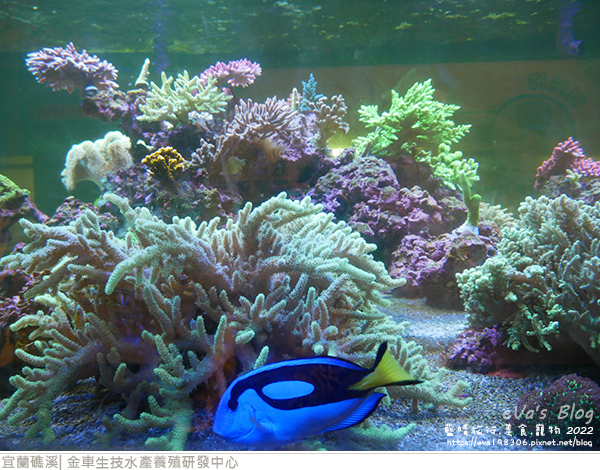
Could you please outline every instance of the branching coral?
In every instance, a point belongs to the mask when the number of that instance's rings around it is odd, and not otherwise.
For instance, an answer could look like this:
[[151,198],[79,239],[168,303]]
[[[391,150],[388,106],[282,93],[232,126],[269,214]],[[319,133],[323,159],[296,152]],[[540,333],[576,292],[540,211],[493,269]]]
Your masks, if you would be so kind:
[[132,157],[129,151],[131,143],[129,138],[117,131],[107,132],[104,138],[93,141],[86,141],[72,146],[66,157],[65,167],[61,174],[63,183],[66,189],[70,191],[74,190],[78,182],[86,180],[91,180],[100,187],[107,175],[121,169],[130,167],[133,163]]
[[155,82],[150,82],[151,88],[146,99],[146,104],[142,104],[138,107],[143,114],[137,117],[138,120],[151,122],[158,121],[167,121],[174,125],[181,123],[185,124],[189,123],[189,112],[194,111],[200,113],[207,112],[211,114],[216,114],[224,111],[228,101],[232,96],[227,95],[216,86],[217,78],[211,76],[203,83],[197,75],[190,79],[188,71],[184,70],[183,74],[179,74],[176,80],[162,72],[161,76],[162,84],[160,88]]
[[459,181],[463,176],[466,180],[466,184],[472,184],[472,182],[480,180],[477,174],[478,164],[473,158],[464,159],[462,151],[450,152],[451,149],[449,145],[443,143],[439,145],[439,150],[437,156],[429,152],[422,152],[415,156],[416,161],[426,162],[433,170],[433,176],[442,180],[446,186],[455,189],[460,186]]
[[434,90],[430,79],[422,83],[415,83],[402,98],[397,91],[392,90],[392,99],[389,111],[378,114],[378,105],[364,105],[359,109],[360,119],[366,126],[375,130],[366,136],[357,138],[354,143],[357,148],[357,153],[361,154],[368,150],[374,154],[388,155],[402,150],[414,152],[413,147],[427,151],[434,151],[442,143],[449,145],[458,142],[470,129],[471,125],[456,125],[450,118],[460,106],[442,103],[433,99]]
[[223,131],[217,138],[216,146],[208,151],[208,155],[202,157],[207,164],[212,181],[224,179],[228,185],[236,185],[240,193],[251,200],[261,194],[275,194],[283,189],[297,183],[300,169],[304,163],[299,161],[304,155],[302,149],[298,150],[293,144],[297,141],[302,145],[299,133],[300,125],[297,113],[283,100],[273,97],[268,99],[263,103],[256,103],[251,100],[241,100],[236,104],[233,118],[225,124]]
[[558,144],[554,149],[550,158],[542,163],[538,169],[536,174],[535,189],[541,189],[550,177],[554,175],[566,175],[568,170],[579,176],[591,176],[596,177],[600,176],[600,163],[593,160],[585,158],[585,154],[578,141],[574,141],[572,137]]
[[[23,221],[26,232],[33,240],[22,253],[3,258],[2,263],[31,273],[44,271],[48,274],[26,294],[52,309],[50,314],[27,315],[12,326],[15,331],[29,327],[36,352],[17,351],[19,357],[32,365],[10,380],[18,389],[0,410],[0,418],[14,424],[32,417],[35,421],[27,433],[30,437],[41,433],[47,443],[55,437],[50,425],[53,400],[71,383],[84,377],[96,377],[107,389],[120,393],[127,406],[107,422],[108,438],[121,430],[141,432],[153,427],[171,429],[165,436],[147,440],[147,445],[183,449],[194,412],[191,395],[199,389],[218,397],[232,378],[224,364],[235,362],[243,372],[266,360],[328,353],[369,364],[378,345],[387,340],[393,353],[413,376],[427,380],[424,384],[402,388],[401,394],[438,405],[465,405],[469,401],[459,397],[464,383],[440,393],[441,373],[431,374],[417,344],[401,339],[405,324],[397,324],[375,307],[385,303],[380,292],[399,285],[369,253],[376,247],[367,243],[344,223],[335,223],[307,199],[295,203],[282,194],[253,209],[250,203],[219,229],[219,218],[196,225],[189,219],[174,218],[171,224],[164,223],[144,209],[132,209],[125,200],[109,194],[104,198],[120,207],[130,229],[124,240],[100,228],[96,215],[89,211],[66,227],[50,227]],[[148,403],[147,411],[140,410],[141,403]]]
[[27,54],[26,64],[38,83],[45,83],[55,91],[63,89],[71,93],[76,89],[83,91],[88,87],[94,87],[98,90],[111,91],[118,88],[116,81],[118,72],[113,65],[105,60],[101,61],[97,56],[90,56],[84,49],[80,54],[75,48],[72,42],[65,47],[46,48]]
[[536,351],[532,338],[543,348],[551,350],[552,344],[558,335],[581,346],[596,362],[600,363],[600,262],[600,204],[590,205],[562,196],[553,200],[543,196],[536,200],[530,197],[519,207],[520,218],[513,227],[505,229],[496,256],[490,258],[481,266],[456,275],[469,319],[474,326],[489,326],[500,324],[507,329],[509,346],[515,349],[521,346]]
[[331,98],[332,103],[331,106],[327,104],[327,97],[320,97],[316,103],[305,101],[302,103],[307,103],[308,111],[315,113],[315,122],[319,132],[318,136],[315,143],[319,148],[324,148],[332,135],[339,131],[347,134],[349,126],[343,119],[347,112],[347,108],[344,99],[341,95],[336,95]]

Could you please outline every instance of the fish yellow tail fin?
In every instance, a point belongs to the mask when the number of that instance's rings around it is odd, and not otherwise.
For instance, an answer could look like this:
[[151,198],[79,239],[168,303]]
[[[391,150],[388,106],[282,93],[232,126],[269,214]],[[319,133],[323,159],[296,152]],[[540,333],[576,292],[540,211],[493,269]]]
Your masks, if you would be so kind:
[[383,343],[379,348],[376,360],[371,372],[361,380],[348,388],[351,390],[367,390],[382,386],[393,385],[410,385],[422,383],[422,380],[414,379],[409,373],[405,371],[387,349],[387,343]]

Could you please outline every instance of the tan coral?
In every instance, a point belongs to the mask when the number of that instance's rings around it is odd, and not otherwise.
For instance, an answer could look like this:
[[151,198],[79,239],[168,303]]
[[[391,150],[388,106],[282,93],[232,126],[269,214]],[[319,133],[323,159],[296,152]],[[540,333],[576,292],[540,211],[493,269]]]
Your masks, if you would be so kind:
[[205,112],[216,114],[224,111],[231,96],[219,89],[216,85],[216,77],[209,77],[204,84],[197,75],[190,78],[188,71],[184,70],[183,74],[179,74],[177,78],[169,77],[162,71],[161,76],[162,86],[160,87],[153,82],[149,83],[151,87],[146,99],[146,103],[139,106],[142,115],[138,116],[137,120],[150,122],[167,121],[174,125],[189,123],[189,113],[193,111],[200,113]]
[[[410,373],[429,382],[403,388],[406,396],[434,403],[461,406],[468,401],[458,397],[458,389],[442,393],[436,376],[430,372],[418,346],[400,337],[406,325],[396,323],[376,307],[386,303],[381,293],[401,284],[391,279],[382,263],[374,261],[371,253],[375,248],[343,222],[336,223],[309,200],[291,201],[283,193],[254,208],[249,204],[222,226],[218,217],[197,226],[189,219],[176,218],[168,224],[151,215],[147,209],[132,209],[126,200],[107,194],[105,199],[119,207],[131,230],[124,240],[100,228],[97,217],[90,210],[66,227],[53,227],[22,221],[28,235],[34,239],[23,252],[2,259],[4,264],[31,272],[47,271],[47,275],[26,294],[52,309],[50,314],[29,315],[18,321],[13,330],[30,327],[37,352],[18,352],[20,358],[32,365],[10,380],[18,389],[0,411],[0,417],[12,424],[34,417],[28,436],[41,433],[47,442],[52,441],[51,414],[54,399],[73,381],[86,377],[97,377],[101,385],[122,395],[126,407],[107,421],[106,441],[121,431],[140,432],[156,427],[170,430],[161,437],[148,439],[148,444],[183,450],[194,413],[191,393],[202,385],[212,397],[219,397],[233,377],[232,361],[242,371],[283,358],[333,354],[364,364],[371,363],[379,343],[388,340],[391,350]],[[146,411],[139,410],[142,399],[147,404]]]
[[66,157],[65,167],[61,174],[63,184],[67,190],[73,191],[78,183],[85,180],[90,180],[100,187],[106,176],[119,170],[130,167],[133,163],[132,157],[129,151],[131,147],[131,142],[129,138],[118,131],[107,132],[104,138],[93,141],[86,141],[72,146]]

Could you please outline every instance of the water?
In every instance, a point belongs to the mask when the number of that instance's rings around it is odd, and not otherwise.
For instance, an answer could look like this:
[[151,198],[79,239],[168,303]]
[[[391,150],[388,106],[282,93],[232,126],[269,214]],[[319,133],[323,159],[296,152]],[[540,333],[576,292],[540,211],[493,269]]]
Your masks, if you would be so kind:
[[[589,158],[600,161],[600,81],[600,2],[593,0],[417,0],[391,1],[151,0],[143,2],[48,0],[37,2],[0,0],[0,172],[28,191],[37,208],[50,217],[68,195],[101,207],[103,191],[114,191],[168,223],[173,216],[190,216],[198,223],[215,215],[234,217],[247,201],[257,206],[284,190],[296,199],[308,194],[377,246],[374,255],[394,277],[405,277],[410,283],[393,291],[397,297],[415,299],[391,309],[396,322],[420,318],[419,329],[407,332],[407,338],[427,339],[428,327],[443,328],[443,313],[451,309],[453,321],[443,344],[426,346],[425,355],[434,367],[445,365],[462,324],[477,314],[501,316],[512,307],[504,291],[463,305],[455,275],[492,257],[500,248],[500,223],[483,212],[479,233],[457,232],[467,214],[460,200],[470,198],[452,181],[431,180],[429,167],[416,165],[412,158],[438,152],[439,137],[422,140],[395,141],[383,151],[372,142],[363,148],[365,160],[353,160],[346,150],[384,124],[367,128],[359,110],[377,104],[379,114],[389,109],[394,89],[402,97],[414,85],[432,79],[435,102],[460,106],[446,116],[457,125],[471,125],[470,131],[451,146],[479,164],[471,190],[487,204],[499,204],[518,217],[518,208],[527,196],[540,197],[534,186],[538,169],[558,144],[573,136]],[[122,92],[136,89],[136,80],[146,57],[150,60],[148,80],[161,85],[160,73],[175,77],[186,69],[193,78],[215,63],[247,59],[261,65],[262,73],[253,84],[226,91],[232,99],[226,110],[213,116],[185,114],[193,123],[140,122],[126,113],[124,118],[107,121],[93,117],[100,102],[93,96],[96,90],[55,91],[36,82],[24,63],[27,54],[45,47],[64,47],[68,43],[113,64],[119,71],[117,81]],[[301,92],[312,73],[317,82],[316,95],[344,97],[348,132],[338,131],[329,139],[294,135],[299,118],[283,133],[256,136],[225,151],[215,165],[191,163],[202,139],[217,146],[240,98],[262,104],[272,96],[292,102],[292,89]],[[539,279],[534,268],[506,276],[506,290],[527,286],[519,300],[541,318],[562,301],[580,314],[598,318],[597,233],[591,225],[582,237],[584,261],[535,261],[550,271]],[[568,318],[552,341],[559,353],[506,365],[516,357],[503,349],[504,361],[482,372],[501,376],[506,390],[506,403],[497,399],[498,414],[513,407],[529,380],[539,390],[566,373],[565,360],[582,374],[597,379],[597,353],[569,326],[586,320]],[[70,147],[118,129],[131,138],[133,167],[99,182],[82,181],[68,191],[60,179]],[[97,269],[108,273],[103,280],[82,281],[81,292],[70,292],[83,310],[111,316],[104,310],[146,312],[151,302],[133,287],[133,276],[122,281],[114,293],[102,295],[115,263]],[[142,159],[167,144],[176,148],[189,172],[152,177]],[[597,201],[594,174],[557,180],[546,192],[563,191],[588,203]],[[169,303],[176,297],[187,307],[193,304],[190,284],[199,271],[174,270],[182,291],[170,291],[152,277]],[[254,289],[273,289],[282,283],[280,272],[238,290],[219,284],[239,309],[242,296],[254,301]],[[225,363],[223,380],[232,378],[271,337],[258,330],[249,355]],[[442,419],[422,412],[419,421],[440,432],[430,450],[466,450],[445,448]],[[9,210],[12,239],[2,231],[3,250],[8,254],[16,242],[27,241],[15,222],[21,215]],[[270,360],[322,351],[284,346],[272,339]],[[23,292],[4,286],[1,316],[29,310],[10,303]],[[490,387],[478,368],[460,372],[459,378],[475,382],[474,391]],[[199,450],[205,436],[212,449],[227,445],[204,429],[190,441]],[[204,389],[205,380],[191,394],[199,410],[215,397]],[[339,273],[326,271],[313,285],[320,292],[334,282]],[[116,330],[127,329],[122,343],[139,344],[130,324],[117,322]],[[411,212],[408,203],[421,196],[417,184],[433,197]],[[376,422],[392,423],[391,414],[384,410],[376,413]],[[105,224],[122,237],[125,229],[112,219]],[[219,320],[206,319],[208,334],[214,335]],[[476,395],[469,420],[482,412]],[[561,247],[565,237],[555,236],[547,245]],[[460,410],[447,418],[456,424],[462,419]],[[425,301],[433,313],[418,317]],[[558,360],[563,347],[576,352]],[[127,364],[136,375],[145,365]],[[68,272],[60,290],[69,292]],[[366,301],[350,296],[357,309]],[[60,431],[58,449],[68,445]],[[138,272],[147,274],[155,265],[147,264]],[[344,448],[333,438],[328,448]],[[550,281],[553,275],[567,279],[564,283]],[[347,174],[361,175],[346,185]],[[403,194],[403,204],[388,203]],[[253,123],[235,129],[242,134]],[[77,394],[63,396],[68,404]],[[99,295],[96,303],[84,300]],[[100,262],[92,257],[83,264]]]

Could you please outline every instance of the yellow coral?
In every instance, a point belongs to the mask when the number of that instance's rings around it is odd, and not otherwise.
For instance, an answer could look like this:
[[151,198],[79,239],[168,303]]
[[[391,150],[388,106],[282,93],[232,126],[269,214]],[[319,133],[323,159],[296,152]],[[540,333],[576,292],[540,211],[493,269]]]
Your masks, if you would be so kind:
[[153,153],[146,156],[142,161],[142,163],[150,168],[154,176],[158,178],[163,178],[174,179],[175,174],[182,171],[187,167],[187,163],[182,156],[172,147],[162,147]]

